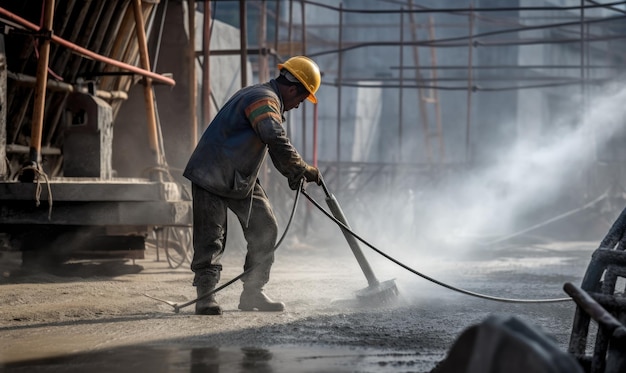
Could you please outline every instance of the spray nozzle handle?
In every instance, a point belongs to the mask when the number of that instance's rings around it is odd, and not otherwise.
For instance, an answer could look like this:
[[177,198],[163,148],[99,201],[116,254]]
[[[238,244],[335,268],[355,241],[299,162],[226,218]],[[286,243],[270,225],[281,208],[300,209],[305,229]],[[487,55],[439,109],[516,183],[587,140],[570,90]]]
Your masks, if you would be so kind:
[[320,184],[318,184],[322,187],[327,198],[330,198],[331,196],[329,191],[324,181],[322,174],[320,172],[319,178],[320,176]]

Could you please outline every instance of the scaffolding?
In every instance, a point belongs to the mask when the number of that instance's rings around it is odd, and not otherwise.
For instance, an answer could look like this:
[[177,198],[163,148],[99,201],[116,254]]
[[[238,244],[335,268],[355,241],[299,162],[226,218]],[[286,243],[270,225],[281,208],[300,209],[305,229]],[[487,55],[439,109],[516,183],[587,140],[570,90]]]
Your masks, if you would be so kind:
[[[435,185],[452,172],[471,169],[479,162],[480,139],[487,131],[480,127],[481,94],[504,95],[511,92],[578,89],[582,100],[578,108],[583,118],[591,96],[623,70],[625,56],[618,47],[626,38],[622,21],[626,18],[625,2],[617,1],[603,4],[593,1],[573,1],[567,6],[556,6],[547,1],[538,1],[528,6],[481,6],[481,1],[462,1],[447,3],[407,0],[400,1],[358,2],[321,1],[299,0],[279,1],[260,0],[234,2],[204,1],[201,8],[207,20],[220,15],[230,19],[238,18],[241,29],[241,49],[195,51],[194,56],[239,54],[243,61],[250,59],[259,81],[267,80],[276,63],[294,54],[305,54],[315,59],[336,61],[324,64],[322,89],[331,88],[336,91],[336,108],[326,108],[324,127],[335,126],[334,138],[326,137],[325,159],[319,157],[320,128],[317,105],[312,116],[304,107],[298,117],[289,124],[290,137],[307,160],[320,166],[334,190],[353,190],[370,184],[374,188],[394,186],[404,188],[408,185]],[[345,118],[342,114],[346,89],[372,89],[380,89],[398,97],[396,124],[386,123],[390,140],[381,146],[394,150],[393,158],[380,160],[349,159],[344,145],[354,139],[346,138]],[[563,45],[578,56],[574,61],[565,63],[486,63],[476,51],[537,46],[549,52]],[[346,64],[346,58],[352,52],[383,47],[385,52],[396,50],[398,55],[388,67],[389,76],[364,75],[362,69],[355,73]],[[373,15],[387,20],[376,24],[395,37],[384,40],[373,30],[359,32],[373,26],[359,17]],[[464,112],[464,120],[455,119],[453,124],[443,113],[450,110],[450,94],[465,95],[464,103],[454,103],[456,113]],[[201,111],[206,124],[211,116],[207,98],[211,94],[209,84],[202,85]],[[465,58],[451,63],[445,61],[445,53],[454,49]],[[310,12],[324,12],[323,22],[307,16]],[[209,45],[210,23],[205,21],[205,47]],[[591,199],[604,191],[604,184],[599,190],[587,191]],[[462,132],[456,142],[450,141],[450,131]],[[336,39],[328,38],[329,32],[319,33],[320,29],[335,30]],[[251,85],[252,79],[242,71],[241,81]],[[421,130],[412,132],[409,125],[418,122]],[[334,155],[327,144],[334,140]],[[351,40],[355,34],[368,40]],[[417,94],[417,103],[406,93]],[[257,34],[256,44],[247,37]],[[452,17],[439,19],[443,15]]]
[[[345,78],[343,73],[345,69],[343,58],[346,52],[357,49],[375,47],[397,47],[401,53],[397,65],[388,68],[399,71],[399,78],[390,79],[384,84],[375,86],[393,90],[417,89],[420,97],[419,103],[423,122],[428,122],[423,104],[434,104],[439,108],[435,111],[440,114],[441,106],[437,97],[439,91],[465,91],[469,97],[475,93],[580,85],[582,91],[586,85],[607,82],[610,78],[594,79],[590,72],[621,68],[618,63],[600,65],[590,64],[589,51],[593,42],[619,41],[626,38],[622,32],[611,35],[592,35],[590,26],[607,24],[606,28],[623,29],[615,24],[626,17],[622,2],[603,4],[583,1],[576,6],[490,7],[486,8],[466,7],[432,9],[417,5],[411,0],[381,2],[403,7],[399,9],[371,10],[367,9],[347,9],[341,4],[333,6],[319,2],[302,0],[274,1],[275,7],[273,12],[267,12],[269,1],[254,1],[239,1],[240,21],[242,25],[241,49],[237,51],[209,51],[209,55],[241,54],[242,58],[256,56],[255,62],[260,82],[269,76],[268,60],[270,56],[279,61],[290,55],[305,54],[314,58],[333,54],[337,60],[337,71],[324,70],[326,74],[335,74],[334,82],[326,78],[322,85],[333,85],[339,90],[337,107],[341,106],[341,91],[343,87],[369,87],[367,80],[380,80],[374,77]],[[568,44],[579,43],[580,57],[578,64],[526,65],[476,65],[472,60],[472,50],[477,47]],[[344,14],[373,14],[400,14],[398,40],[390,41],[353,42],[345,39],[343,29],[364,26],[344,24]],[[311,40],[309,28],[316,28],[307,24],[305,15],[309,7],[323,8],[337,12],[338,24],[325,26],[338,28],[338,41]],[[508,17],[498,18],[498,12],[539,12],[543,14],[550,11],[569,12],[569,18],[564,22],[551,22],[539,25],[526,26]],[[449,24],[435,25],[432,15],[444,13],[467,16],[467,35],[450,38],[436,38],[436,28],[461,27],[461,24]],[[260,28],[256,47],[250,47],[245,24],[250,23],[246,10],[251,7],[257,7],[261,18],[256,23],[265,25],[268,17],[274,19],[275,33],[273,43],[264,38],[266,26]],[[558,29],[580,25],[580,34],[566,38],[560,37],[535,39],[531,38],[520,38],[491,40],[490,38],[534,30]],[[442,138],[441,117],[436,120],[436,133],[423,137],[423,145],[426,149],[428,162],[435,162],[445,158],[445,149]],[[438,65],[437,58],[437,48],[461,48],[469,50],[467,64]],[[563,70],[579,70],[580,76],[576,79],[555,75],[529,76],[524,73],[539,69],[550,71]],[[479,77],[481,83],[490,82],[506,82],[510,84],[483,85],[476,81],[476,73],[485,70],[504,71],[502,75],[491,77]],[[479,22],[491,24],[503,24],[508,28],[475,34],[474,30]],[[600,8],[613,10],[619,16],[589,17],[584,13]],[[595,51],[596,54],[604,53],[608,58],[624,59],[623,53],[610,49],[612,44],[607,43],[603,51]],[[420,62],[419,47],[427,47],[430,51],[431,61],[427,66]],[[465,76],[450,78],[438,77],[440,72],[453,71],[465,71]],[[301,12],[300,24],[294,24],[294,3],[299,5]],[[429,137],[435,137],[437,144],[437,159],[433,158]],[[407,65],[401,55],[407,47],[412,53],[412,61]],[[419,40],[416,30],[420,28],[426,29],[429,34],[429,39]],[[428,23],[420,24],[415,18],[415,14],[428,15]],[[204,10],[217,5],[224,7],[223,3],[209,1],[204,3]],[[468,107],[467,140],[471,137],[470,107]],[[402,113],[399,113],[398,137],[402,137]],[[288,3],[286,15],[280,15],[280,6]],[[210,39],[210,24],[206,23],[204,35]],[[249,81],[243,69],[241,80],[246,86]],[[338,130],[337,154],[342,153],[339,145],[341,134]],[[405,29],[409,29],[411,36],[408,40],[404,39]],[[424,78],[423,71],[430,72],[430,78]],[[337,127],[341,127],[341,118],[338,114]],[[279,30],[283,31],[284,39],[279,39]],[[405,75],[406,70],[414,73],[412,77]],[[506,76],[507,72],[524,72]],[[579,11],[577,16],[571,12]],[[299,33],[300,39],[294,40]],[[446,83],[462,83],[452,85]]]
[[[549,1],[537,0],[524,6],[491,6],[494,2],[462,0],[444,3],[431,0],[330,1],[286,0],[210,1],[188,0],[183,2],[118,0],[114,2],[56,2],[56,22],[51,45],[50,69],[66,79],[47,78],[48,97],[40,151],[46,155],[51,176],[58,176],[62,165],[63,106],[71,89],[92,90],[112,106],[114,117],[124,105],[145,108],[142,118],[123,119],[133,123],[147,120],[150,167],[182,169],[199,136],[220,105],[211,89],[211,57],[234,56],[242,67],[251,64],[253,75],[243,68],[239,69],[241,87],[269,79],[276,64],[295,54],[312,56],[323,70],[320,104],[288,115],[287,130],[293,143],[307,161],[320,167],[329,186],[337,193],[347,207],[383,192],[394,195],[435,190],[445,183],[461,182],[478,167],[498,157],[497,148],[507,148],[516,136],[542,136],[542,130],[554,124],[547,106],[562,107],[583,117],[595,95],[624,72],[625,2],[570,1],[569,6],[554,6]],[[44,14],[39,1],[5,2],[1,8],[25,19],[13,34],[7,32],[16,22],[8,12],[0,15],[6,34],[11,37],[11,59],[8,71],[9,91],[7,134],[8,168],[15,167],[28,151],[28,104],[34,99],[33,86],[46,80],[26,75],[39,60],[32,44],[47,37],[34,22]],[[626,155],[620,142],[626,135],[619,133],[612,143],[596,151],[608,159],[591,159],[599,165],[569,184],[566,193],[577,193],[573,209],[611,190],[609,199],[620,205]],[[156,92],[163,103],[178,107],[152,115],[149,83],[172,84],[172,79],[152,70],[176,71],[176,85],[172,90]],[[238,44],[226,49],[216,47],[215,19],[239,29]],[[115,139],[128,139],[124,152],[139,153],[136,139],[144,134],[123,133],[132,126],[117,126]],[[266,169],[270,192],[285,193],[284,180]],[[128,90],[138,82],[144,83],[139,105],[133,105]],[[527,127],[521,116],[531,110],[548,117]],[[171,49],[157,62],[161,44]],[[103,57],[121,61],[124,66],[111,66]],[[141,3],[143,20],[131,9]],[[202,18],[204,27],[196,33],[196,22]],[[513,116],[518,123],[503,123],[507,116]],[[589,147],[594,146],[594,133],[589,134]],[[160,157],[168,147],[168,163]],[[151,62],[145,54],[146,50],[155,53]],[[621,212],[621,205],[607,210]],[[61,46],[61,38],[72,43]],[[565,100],[575,95],[579,101]]]

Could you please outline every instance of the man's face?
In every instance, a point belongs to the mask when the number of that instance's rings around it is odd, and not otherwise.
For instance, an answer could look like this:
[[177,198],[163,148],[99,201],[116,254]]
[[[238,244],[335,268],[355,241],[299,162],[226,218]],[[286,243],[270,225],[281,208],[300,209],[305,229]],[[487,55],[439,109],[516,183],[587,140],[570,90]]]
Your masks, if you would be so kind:
[[283,96],[284,112],[288,111],[295,108],[298,108],[300,104],[308,97],[309,93],[307,92],[300,94],[295,86],[290,86],[287,91],[287,94]]

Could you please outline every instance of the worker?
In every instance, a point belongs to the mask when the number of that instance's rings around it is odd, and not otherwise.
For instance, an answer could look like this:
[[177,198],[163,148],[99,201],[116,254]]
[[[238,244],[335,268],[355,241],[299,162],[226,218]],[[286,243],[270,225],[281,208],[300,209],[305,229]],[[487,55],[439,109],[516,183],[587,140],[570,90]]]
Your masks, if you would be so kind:
[[[277,77],[267,82],[243,88],[232,96],[218,112],[202,135],[184,170],[184,176],[192,182],[193,212],[193,242],[194,252],[191,269],[194,273],[193,283],[199,298],[214,290],[219,281],[222,268],[220,260],[224,252],[227,233],[227,208],[237,216],[248,246],[243,271],[254,268],[242,277],[243,287],[238,308],[244,311],[283,311],[285,306],[282,302],[273,301],[263,292],[263,287],[269,280],[278,232],[278,225],[267,196],[258,179],[258,173],[268,151],[275,168],[287,178],[289,186],[293,191],[299,188],[301,181],[322,183],[319,169],[306,163],[288,139],[282,124],[285,120],[284,113],[299,106],[306,99],[317,104],[316,94],[321,82],[321,75],[316,62],[304,56],[294,56],[278,66],[279,72]],[[219,315],[223,311],[212,293],[196,302],[195,313],[201,315]]]

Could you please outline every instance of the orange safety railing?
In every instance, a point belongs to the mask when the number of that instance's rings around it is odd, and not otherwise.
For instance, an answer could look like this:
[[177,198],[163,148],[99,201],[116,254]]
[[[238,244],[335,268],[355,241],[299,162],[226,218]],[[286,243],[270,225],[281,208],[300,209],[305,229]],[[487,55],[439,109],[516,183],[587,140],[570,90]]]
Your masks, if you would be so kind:
[[[168,85],[173,86],[177,83],[172,79],[132,65],[104,56],[91,51],[59,37],[53,34],[50,41],[63,46],[84,57],[115,66],[142,76],[151,78],[152,80]],[[21,25],[35,31],[40,31],[40,27],[1,7],[0,8],[0,14]]]

